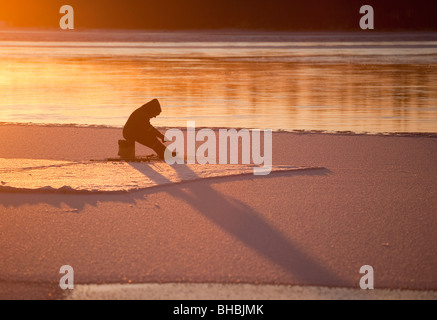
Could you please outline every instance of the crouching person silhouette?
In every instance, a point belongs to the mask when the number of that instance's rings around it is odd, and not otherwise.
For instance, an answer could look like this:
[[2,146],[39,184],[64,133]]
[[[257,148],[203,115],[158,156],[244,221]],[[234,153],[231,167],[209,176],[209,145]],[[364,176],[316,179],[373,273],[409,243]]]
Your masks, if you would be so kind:
[[123,135],[128,144],[134,144],[137,142],[154,150],[160,159],[164,161],[164,155],[166,146],[157,139],[160,139],[163,143],[165,140],[164,135],[151,125],[150,120],[160,115],[161,111],[161,107],[158,100],[154,99],[133,112],[126,123],[123,130]]

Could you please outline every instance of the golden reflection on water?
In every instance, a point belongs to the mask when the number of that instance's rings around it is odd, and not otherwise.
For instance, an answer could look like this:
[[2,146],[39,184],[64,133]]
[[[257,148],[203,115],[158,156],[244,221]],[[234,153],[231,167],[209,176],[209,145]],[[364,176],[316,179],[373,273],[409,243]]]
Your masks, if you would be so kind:
[[346,130],[376,132],[436,132],[437,125],[437,66],[421,64],[406,65],[392,64],[369,65],[353,64],[315,64],[288,62],[238,61],[214,59],[155,59],[151,60],[112,58],[77,58],[59,59],[51,57],[34,59],[28,57],[1,59],[0,64],[0,122],[72,123],[122,126],[132,110],[153,98],[159,98],[164,108],[161,116],[154,121],[155,125],[169,127],[186,126],[186,121],[195,120],[198,127],[238,127],[284,129]]

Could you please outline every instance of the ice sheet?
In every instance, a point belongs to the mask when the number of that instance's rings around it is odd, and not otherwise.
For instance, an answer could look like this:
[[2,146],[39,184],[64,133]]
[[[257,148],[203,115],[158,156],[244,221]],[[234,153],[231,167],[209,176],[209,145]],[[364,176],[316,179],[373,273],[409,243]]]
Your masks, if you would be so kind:
[[[170,165],[164,162],[141,163],[109,162],[104,161],[98,162],[78,162],[24,159],[0,159],[0,191],[18,192],[23,191],[68,192],[128,192],[158,186],[202,179],[253,174],[254,165],[220,165],[180,164]],[[278,165],[272,167],[272,172],[321,169],[318,167],[300,167],[289,165]]]

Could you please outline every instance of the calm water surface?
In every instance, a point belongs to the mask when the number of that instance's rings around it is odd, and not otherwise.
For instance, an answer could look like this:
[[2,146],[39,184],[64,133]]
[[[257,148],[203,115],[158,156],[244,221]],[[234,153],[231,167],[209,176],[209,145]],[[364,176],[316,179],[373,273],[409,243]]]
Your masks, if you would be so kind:
[[123,126],[131,111],[154,98],[159,98],[164,108],[161,116],[153,121],[155,125],[169,127],[185,126],[187,120],[196,122],[199,127],[235,127],[264,128],[292,130],[296,129],[368,132],[437,132],[437,34],[342,34],[206,32],[175,33],[163,32],[79,32],[66,36],[62,32],[0,31],[0,122],[21,122]]

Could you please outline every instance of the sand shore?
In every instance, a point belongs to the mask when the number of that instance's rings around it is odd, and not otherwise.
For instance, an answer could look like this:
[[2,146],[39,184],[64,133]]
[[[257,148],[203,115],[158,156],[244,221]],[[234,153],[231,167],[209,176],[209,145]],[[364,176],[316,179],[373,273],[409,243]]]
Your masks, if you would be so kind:
[[[435,253],[437,222],[437,138],[420,136],[393,136],[278,132],[273,135],[273,163],[325,167],[322,172],[274,173],[265,177],[246,176],[204,180],[117,195],[91,194],[64,194],[0,193],[0,298],[65,298],[68,294],[59,289],[59,269],[63,264],[75,267],[75,284],[128,284],[179,283],[252,284],[359,288],[360,266],[371,265],[375,271],[375,288],[383,289],[437,290],[437,257]],[[121,136],[121,130],[114,128],[91,128],[0,125],[0,158],[71,160],[101,159],[116,155],[117,141]],[[147,149],[139,149],[139,153],[148,153]]]

